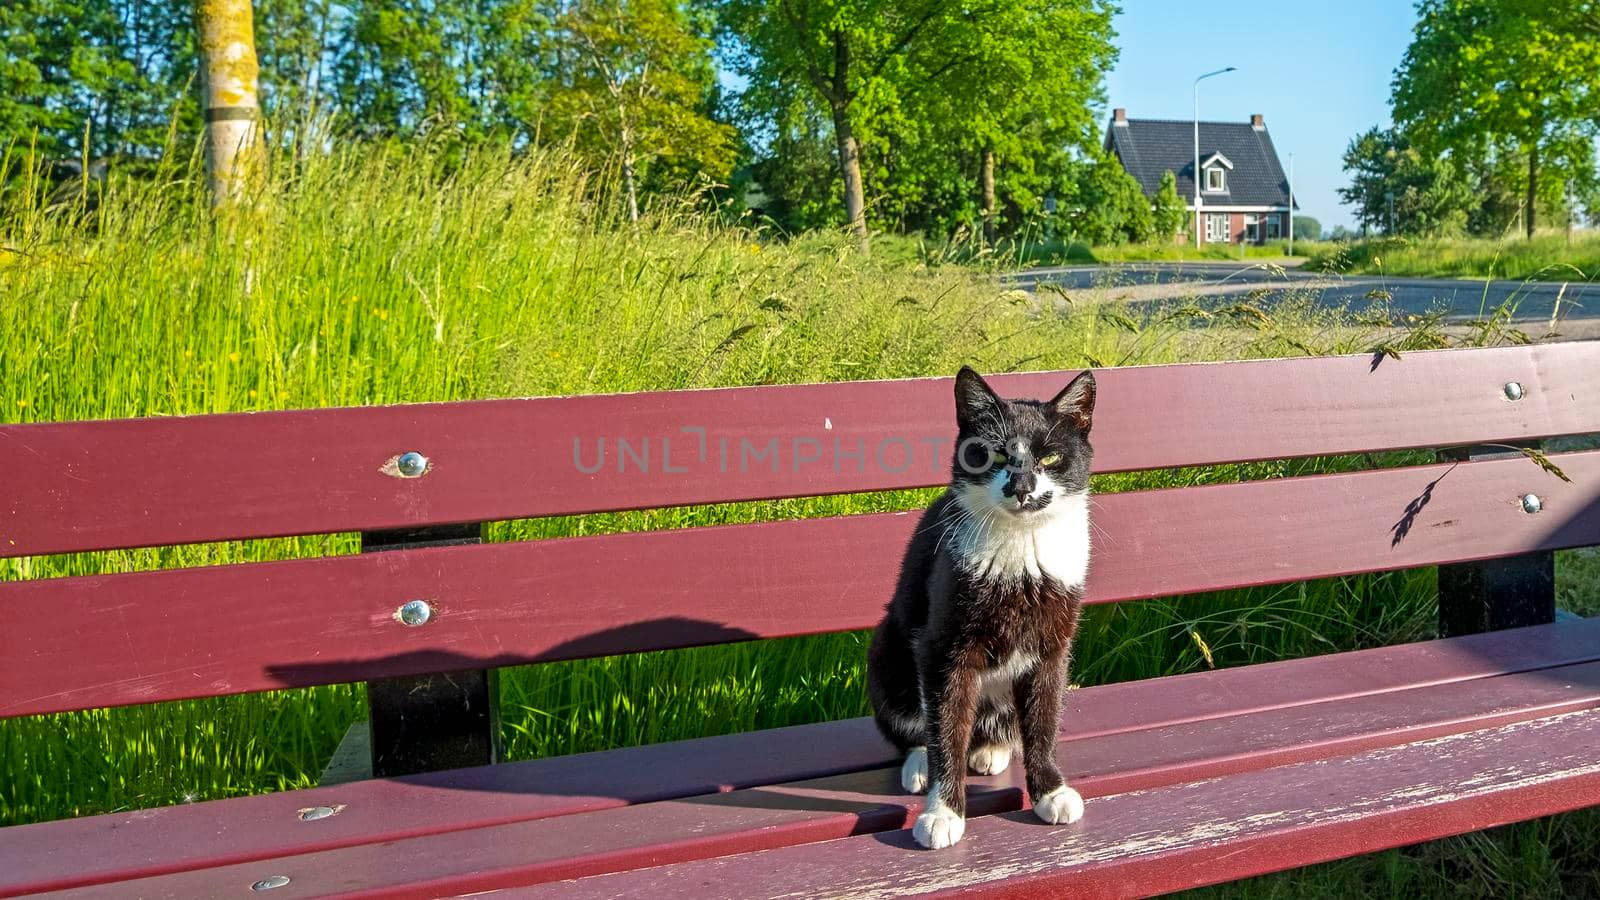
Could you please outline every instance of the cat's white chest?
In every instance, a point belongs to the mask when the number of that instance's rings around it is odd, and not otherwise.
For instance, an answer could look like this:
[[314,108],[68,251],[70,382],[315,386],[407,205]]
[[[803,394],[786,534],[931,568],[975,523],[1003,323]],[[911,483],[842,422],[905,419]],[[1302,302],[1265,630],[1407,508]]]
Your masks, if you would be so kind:
[[1042,515],[1031,517],[1012,517],[1004,513],[965,525],[954,538],[952,548],[959,564],[974,575],[1002,580],[1037,579],[1047,576],[1062,586],[1070,588],[1081,586],[1086,580],[1090,551],[1088,495],[1083,493],[1060,497]]

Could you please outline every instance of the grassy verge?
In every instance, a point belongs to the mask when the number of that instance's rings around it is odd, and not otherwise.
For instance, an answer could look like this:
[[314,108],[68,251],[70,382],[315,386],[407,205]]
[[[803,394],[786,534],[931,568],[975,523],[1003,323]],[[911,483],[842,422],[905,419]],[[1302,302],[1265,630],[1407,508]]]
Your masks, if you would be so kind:
[[1069,262],[1199,261],[1278,260],[1308,256],[1322,245],[1311,242],[1295,241],[1293,256],[1289,255],[1287,241],[1276,241],[1260,245],[1205,245],[1197,249],[1191,245],[1157,244],[1134,244],[1094,247],[1073,244],[1065,254]]
[[[0,295],[18,300],[0,305],[0,421],[59,420],[528,395],[949,374],[963,361],[994,371],[1368,350],[1377,325],[1298,299],[1266,311],[1251,307],[1198,317],[1193,309],[1044,308],[967,267],[856,257],[845,241],[819,235],[788,245],[720,225],[686,209],[658,209],[636,228],[609,218],[583,173],[558,157],[483,155],[452,171],[423,151],[400,157],[358,152],[280,167],[248,220],[212,225],[190,171],[172,170],[159,191],[123,185],[49,206],[17,190],[0,213]],[[310,785],[347,725],[363,715],[360,686],[333,687],[0,721],[0,825]],[[862,715],[863,635],[839,635],[509,669],[503,680],[506,739],[515,759]],[[1093,684],[1418,639],[1432,631],[1434,575],[1427,569],[1092,609],[1078,647],[1075,681]],[[917,507],[929,499],[924,491],[498,523],[490,539],[505,540]],[[1,580],[354,552],[353,535],[0,561]],[[1298,474],[1359,464],[1352,460],[1318,460],[1102,477],[1096,489],[1110,491]]]
[[1532,239],[1513,237],[1498,240],[1458,238],[1438,239],[1380,239],[1344,244],[1320,245],[1307,264],[1308,269],[1344,274],[1380,274],[1401,277],[1444,277],[1528,281],[1586,282],[1600,274],[1600,232],[1580,232],[1570,244],[1563,233],[1540,233]]
[[1178,245],[1166,242],[1095,246],[1076,241],[1024,238],[1005,241],[994,247],[984,247],[975,242],[931,243],[916,236],[880,235],[873,238],[873,254],[890,263],[935,265],[956,264],[985,268],[1009,269],[1057,265],[1082,265],[1150,261],[1174,262],[1191,261],[1220,262],[1245,260],[1262,261],[1296,259],[1326,252],[1333,244],[1295,241],[1295,252],[1292,257],[1284,240],[1261,245],[1207,245],[1197,249],[1188,244]]

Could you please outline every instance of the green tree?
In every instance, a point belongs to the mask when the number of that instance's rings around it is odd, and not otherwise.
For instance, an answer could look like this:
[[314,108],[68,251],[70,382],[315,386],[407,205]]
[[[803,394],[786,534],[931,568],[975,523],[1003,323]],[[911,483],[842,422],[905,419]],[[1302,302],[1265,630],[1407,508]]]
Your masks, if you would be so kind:
[[1019,177],[999,179],[999,190],[1010,194],[1014,205],[1034,205],[1044,192],[1038,178],[1041,161],[1064,163],[1065,159],[1050,159],[1059,147],[1093,147],[1096,118],[1091,106],[1102,99],[1103,74],[1116,62],[1112,24],[1113,8],[1100,0],[1013,0],[992,5],[986,15],[974,16],[970,27],[941,30],[937,35],[949,42],[934,71],[913,73],[920,83],[943,77],[947,87],[936,95],[923,92],[917,114],[940,125],[940,133],[958,135],[977,159],[978,209],[986,239],[994,240],[998,213],[997,168],[1009,168]]
[[0,92],[0,147],[14,143],[28,144],[36,134],[40,150],[49,157],[67,154],[73,131],[79,131],[88,110],[74,111],[73,48],[79,44],[80,5],[50,0],[20,0],[0,6],[0,84],[6,86]]
[[1074,226],[1079,238],[1091,244],[1100,245],[1147,241],[1154,233],[1154,220],[1149,199],[1145,196],[1139,183],[1113,155],[1097,153],[1080,166],[1076,188]]
[[1184,202],[1177,191],[1175,174],[1169,169],[1163,173],[1154,203],[1152,218],[1155,238],[1168,242],[1185,226],[1188,216]]
[[859,129],[863,108],[871,105],[875,94],[883,88],[886,68],[903,63],[906,54],[918,51],[951,5],[947,0],[870,0],[861,3],[850,0],[729,0],[722,6],[723,22],[736,48],[731,56],[740,72],[752,83],[754,97],[774,99],[794,97],[793,85],[806,84],[831,118],[847,224],[864,252],[868,239]]
[[[843,209],[839,192],[835,186],[838,170],[829,120],[804,94],[783,99],[773,97],[773,109],[766,117],[745,117],[745,134],[762,145],[761,158],[752,165],[752,173],[766,197],[763,211],[769,219],[787,231],[796,232],[827,227],[841,219]],[[809,92],[809,88],[800,85],[796,93]]]
[[1358,222],[1378,230],[1388,230],[1392,195],[1395,233],[1428,236],[1458,234],[1467,229],[1468,217],[1477,195],[1455,157],[1439,156],[1417,150],[1399,130],[1374,127],[1351,140],[1342,160],[1351,184],[1338,190],[1341,201],[1355,207]]
[[487,134],[502,113],[487,91],[496,57],[489,50],[495,45],[501,2],[464,0],[351,0],[346,10],[348,32],[340,42],[335,72],[338,102],[360,133],[369,135],[441,133],[471,140]]
[[281,115],[289,121],[302,120],[322,104],[321,90],[327,89],[327,57],[342,36],[335,19],[337,8],[333,0],[254,0],[257,57],[263,74],[260,95],[262,108],[269,118]]
[[1322,231],[1320,221],[1314,217],[1307,215],[1293,215],[1293,232],[1296,240],[1320,240]]
[[580,152],[596,163],[613,158],[619,167],[630,219],[639,219],[639,182],[668,168],[677,171],[676,184],[697,176],[721,183],[729,179],[735,158],[734,129],[707,116],[705,104],[716,79],[710,64],[710,40],[694,34],[681,6],[673,0],[578,0],[564,4],[553,18],[559,65],[550,75],[550,126],[567,131]]
[[1427,152],[1481,158],[1498,150],[1497,157],[1516,156],[1523,166],[1523,224],[1529,237],[1534,233],[1541,194],[1541,172],[1550,166],[1564,171],[1568,178],[1593,180],[1594,156],[1592,145],[1581,139],[1595,134],[1600,96],[1600,34],[1588,26],[1595,15],[1592,3],[1552,3],[1545,0],[1420,0],[1413,39],[1395,76],[1393,89],[1394,119]]
[[[800,121],[790,104],[800,98],[830,124],[845,220],[865,250],[869,216],[905,227],[949,222],[976,206],[979,217],[992,226],[998,213],[998,197],[1009,192],[1013,205],[1036,205],[1053,175],[1040,159],[1064,160],[1064,147],[1082,142],[1090,102],[1099,96],[1101,76],[1112,59],[1109,5],[1099,0],[1004,0],[973,6],[938,0],[778,0],[725,0],[721,7],[730,63],[750,81],[742,102],[757,142]],[[1017,173],[1010,186],[1000,169],[1003,162]]]
[[190,134],[199,129],[199,114],[193,85],[196,63],[192,8],[186,4],[144,2],[140,0],[11,0],[0,5],[0,145],[36,143],[45,157],[152,158],[163,148],[174,116]]

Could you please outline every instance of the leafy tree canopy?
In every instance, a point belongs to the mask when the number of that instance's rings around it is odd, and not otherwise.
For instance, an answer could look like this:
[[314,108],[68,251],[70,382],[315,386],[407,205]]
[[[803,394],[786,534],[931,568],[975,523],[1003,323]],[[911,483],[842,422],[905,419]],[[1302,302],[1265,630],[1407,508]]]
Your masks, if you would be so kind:
[[1600,106],[1600,29],[1596,29],[1594,2],[1553,3],[1546,0],[1421,0],[1413,39],[1393,80],[1394,120],[1424,152],[1474,159],[1518,157],[1524,168],[1523,224],[1531,236],[1536,223],[1543,168],[1554,168],[1568,179],[1594,180],[1594,151],[1585,139],[1595,136]]
[[1338,191],[1341,201],[1355,207],[1357,221],[1376,231],[1388,231],[1390,224],[1391,198],[1395,234],[1431,236],[1460,234],[1466,230],[1469,211],[1475,203],[1475,193],[1456,160],[1421,152],[1397,130],[1374,127],[1351,141],[1342,160],[1352,182]]

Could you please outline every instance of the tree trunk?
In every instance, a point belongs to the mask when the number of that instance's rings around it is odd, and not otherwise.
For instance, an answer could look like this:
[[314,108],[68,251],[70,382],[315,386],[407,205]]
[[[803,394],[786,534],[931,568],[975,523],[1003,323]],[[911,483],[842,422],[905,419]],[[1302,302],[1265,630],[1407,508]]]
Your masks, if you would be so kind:
[[849,73],[851,58],[848,40],[842,31],[832,31],[833,50],[833,67],[831,84],[822,85],[829,100],[833,116],[844,195],[844,202],[848,225],[863,255],[870,253],[869,236],[864,213],[864,193],[858,145],[849,116],[849,105],[853,99],[849,87]]
[[980,167],[980,206],[985,244],[994,244],[996,236],[995,220],[996,210],[995,181],[995,155],[992,147],[985,146],[982,151]]
[[1525,202],[1525,226],[1526,236],[1531,239],[1535,232],[1537,184],[1539,157],[1539,149],[1537,140],[1530,142],[1527,187]]
[[637,223],[639,219],[639,209],[637,195],[635,165],[632,132],[625,123],[621,132],[621,165],[630,222]]
[[197,0],[196,15],[203,83],[207,175],[214,205],[240,198],[253,178],[258,176],[262,159],[259,137],[258,65],[253,34],[253,18],[250,0]]
[[847,107],[843,104],[836,102],[832,105],[840,168],[843,182],[844,200],[847,221],[862,253],[869,253],[869,237],[864,215],[864,194],[858,147],[849,119]]
[[194,20],[200,34],[200,63],[205,101],[206,177],[211,187],[211,203],[225,203],[239,198],[261,170],[261,105],[255,95],[258,88],[258,67],[256,63],[256,32],[249,0],[198,0]]

